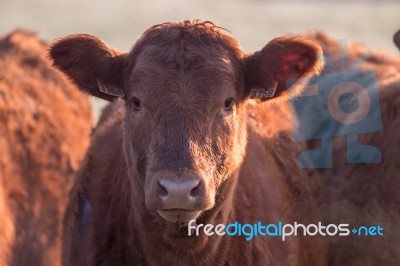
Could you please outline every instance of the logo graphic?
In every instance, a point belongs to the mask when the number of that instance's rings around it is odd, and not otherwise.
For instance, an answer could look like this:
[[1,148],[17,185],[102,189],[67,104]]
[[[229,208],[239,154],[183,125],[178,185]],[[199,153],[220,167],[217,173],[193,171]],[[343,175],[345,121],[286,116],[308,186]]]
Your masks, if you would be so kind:
[[321,221],[316,224],[309,224],[307,225],[295,222],[292,224],[287,224],[280,221],[276,223],[265,223],[261,221],[254,223],[245,223],[243,224],[236,221],[227,225],[223,224],[197,224],[195,220],[191,220],[188,224],[187,228],[188,232],[188,236],[198,236],[202,234],[209,236],[217,235],[218,236],[222,236],[226,235],[230,237],[238,236],[239,237],[245,237],[245,241],[250,241],[255,237],[279,237],[283,241],[292,236],[314,236],[318,235],[326,237],[341,236],[350,236],[351,232],[352,232],[354,236],[363,236],[378,237],[384,235],[384,228],[378,225],[354,227],[350,232],[349,224],[342,223],[337,225],[333,224],[323,225]]
[[[356,66],[367,58],[370,54],[369,50],[354,63],[346,66],[346,41],[341,44],[341,66],[337,66],[327,58],[323,58],[329,73],[311,78],[301,97],[291,99],[294,116],[298,125],[294,133],[294,138],[299,141],[319,139],[321,148],[303,151],[298,158],[301,168],[332,168],[332,142],[334,136],[347,136],[347,163],[381,163],[381,151],[374,146],[358,143],[358,133],[374,132],[382,130],[382,124],[376,75],[374,71],[357,70]],[[297,80],[289,80],[288,85],[292,84]]]

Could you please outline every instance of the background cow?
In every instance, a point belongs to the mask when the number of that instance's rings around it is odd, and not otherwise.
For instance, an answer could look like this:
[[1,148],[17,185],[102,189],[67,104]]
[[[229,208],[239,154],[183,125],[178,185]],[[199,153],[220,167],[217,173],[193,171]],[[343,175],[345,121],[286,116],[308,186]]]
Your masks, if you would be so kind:
[[56,69],[52,68],[48,56],[48,45],[33,34],[21,31],[15,31],[0,41],[0,265],[60,265],[61,252],[61,223],[68,192],[73,182],[73,176],[78,167],[88,142],[91,125],[91,112],[87,98],[75,90],[70,83],[65,80]]
[[398,30],[394,36],[394,41],[398,48],[400,49],[400,29],[399,32]]
[[325,265],[324,244],[318,237],[294,237],[286,240],[270,237],[257,237],[247,242],[244,237],[188,236],[187,223],[193,218],[199,223],[225,224],[237,221],[241,223],[299,222],[306,224],[318,222],[318,180],[311,174],[299,168],[295,155],[299,149],[291,138],[290,113],[285,102],[272,106],[248,100],[249,96],[258,97],[263,94],[265,100],[285,97],[287,93],[297,93],[301,88],[303,83],[295,83],[288,90],[286,79],[318,74],[322,66],[319,45],[299,37],[283,37],[274,39],[261,50],[253,54],[244,54],[236,41],[210,22],[186,22],[179,23],[167,23],[150,27],[136,43],[130,53],[123,54],[113,49],[97,38],[89,35],[72,35],[58,41],[51,47],[51,55],[56,66],[70,76],[82,91],[110,101],[122,96],[106,108],[95,131],[85,160],[72,191],[65,218],[63,265],[319,265]]
[[[400,170],[398,159],[400,148],[400,78],[400,58],[369,47],[363,44],[340,42],[333,39],[322,33],[316,33],[307,36],[320,44],[323,49],[326,60],[325,71],[321,74],[320,95],[323,91],[333,89],[324,85],[329,84],[332,79],[341,79],[362,84],[363,89],[373,92],[370,96],[370,110],[376,108],[376,114],[368,113],[364,120],[369,124],[358,127],[357,138],[357,146],[348,141],[349,135],[340,133],[350,124],[333,125],[331,116],[327,110],[327,102],[321,102],[310,97],[310,105],[302,105],[303,109],[296,114],[308,119],[317,125],[307,128],[314,131],[306,133],[316,139],[324,135],[331,136],[332,150],[320,153],[320,158],[328,158],[333,155],[333,162],[331,167],[319,170],[319,174],[324,184],[327,202],[324,206],[324,220],[335,223],[348,223],[354,228],[361,226],[374,226],[379,225],[384,228],[384,236],[355,236],[352,232],[350,237],[328,238],[331,242],[329,260],[331,265],[344,265],[348,266],[369,265],[397,265],[400,261],[400,232],[398,228],[400,221],[400,196],[399,192],[400,184]],[[321,140],[312,140],[307,143],[310,150],[323,151]],[[357,103],[361,106],[362,98],[356,93],[356,101],[350,103]],[[371,78],[363,79],[365,72]],[[366,150],[356,150],[367,147],[358,145],[368,145]],[[353,114],[354,110],[349,112],[348,119]]]

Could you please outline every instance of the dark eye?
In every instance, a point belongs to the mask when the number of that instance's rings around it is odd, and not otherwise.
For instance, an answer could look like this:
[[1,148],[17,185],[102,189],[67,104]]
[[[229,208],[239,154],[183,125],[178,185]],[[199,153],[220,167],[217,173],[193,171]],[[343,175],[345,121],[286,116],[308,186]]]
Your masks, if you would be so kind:
[[132,99],[132,102],[134,106],[134,110],[138,111],[138,109],[139,111],[141,107],[141,103],[139,99],[135,97]]
[[234,100],[233,98],[229,98],[225,100],[224,105],[224,110],[227,111],[231,111],[234,104]]

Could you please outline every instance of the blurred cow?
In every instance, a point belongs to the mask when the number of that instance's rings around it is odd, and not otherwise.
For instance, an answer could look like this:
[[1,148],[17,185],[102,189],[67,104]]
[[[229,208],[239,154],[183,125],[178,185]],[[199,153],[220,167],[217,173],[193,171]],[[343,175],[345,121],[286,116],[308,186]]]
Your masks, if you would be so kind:
[[400,49],[400,29],[399,32],[398,30],[394,36],[394,41],[398,48]]
[[61,223],[68,192],[73,182],[73,176],[78,167],[88,143],[91,126],[91,112],[87,97],[78,92],[51,64],[47,57],[48,45],[33,34],[18,30],[0,40],[0,265],[13,265],[18,266],[27,265],[60,265],[61,241]]
[[[349,223],[352,229],[361,226],[383,226],[383,236],[359,236],[352,232],[350,237],[331,238],[330,255],[330,265],[362,266],[387,265],[400,265],[400,232],[398,228],[400,221],[400,168],[399,164],[400,146],[400,58],[368,47],[364,44],[339,42],[322,33],[316,33],[306,36],[320,44],[323,49],[326,60],[325,70],[321,75],[318,86],[321,94],[328,90],[327,96],[333,87],[327,86],[338,81],[351,81],[340,88],[347,90],[350,84],[359,84],[363,89],[354,95],[358,101],[348,101],[350,105],[359,104],[358,108],[362,107],[362,90],[370,92],[367,108],[375,113],[367,112],[364,121],[355,122],[353,129],[360,130],[351,142],[350,135],[344,134],[351,125],[351,116],[355,110],[350,110],[348,116],[344,118],[341,124],[333,120],[332,111],[327,109],[327,105],[331,104],[330,100],[322,102],[310,97],[309,105],[297,105],[298,114],[300,121],[312,121],[313,123],[311,132],[307,132],[308,138],[316,137],[308,142],[309,150],[325,160],[328,158],[331,166],[318,171],[324,183],[327,202],[324,208],[325,213],[324,220],[337,223]],[[317,139],[325,136],[334,136],[330,139]],[[327,166],[326,162],[321,164]]]

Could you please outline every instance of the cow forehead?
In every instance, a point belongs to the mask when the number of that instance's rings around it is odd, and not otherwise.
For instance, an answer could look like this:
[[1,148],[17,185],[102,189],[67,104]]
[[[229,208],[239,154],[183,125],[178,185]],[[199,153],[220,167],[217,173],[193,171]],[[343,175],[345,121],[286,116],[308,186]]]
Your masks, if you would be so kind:
[[[142,51],[137,57],[135,64],[131,70],[129,80],[130,86],[133,90],[137,87],[146,90],[155,97],[166,97],[171,93],[183,94],[188,100],[198,98],[198,100],[210,98],[222,93],[233,93],[235,88],[235,82],[238,71],[232,61],[227,52],[222,49],[218,55],[218,50],[212,55],[198,50],[182,51],[176,47],[163,49],[158,46],[154,45]],[[160,95],[153,95],[158,93]]]
[[161,80],[165,81],[179,79],[185,82],[199,82],[206,83],[210,85],[214,83],[221,84],[219,83],[233,82],[236,78],[237,72],[229,59],[224,57],[214,58],[213,62],[206,64],[200,64],[186,68],[182,68],[179,66],[174,67],[172,66],[156,63],[146,63],[144,62],[137,64],[131,72],[130,77],[131,82],[141,81],[147,83],[151,83],[151,81]]
[[154,69],[163,70],[166,72],[175,70],[180,72],[184,72],[207,68],[213,68],[215,71],[228,74],[233,75],[235,71],[233,65],[231,54],[222,47],[207,45],[199,45],[188,43],[190,44],[160,45],[148,45],[141,49],[140,53],[136,54],[134,59],[131,60],[135,62],[132,69],[132,72],[144,72],[148,69],[150,70]]
[[235,82],[241,78],[241,57],[240,48],[237,42],[212,28],[206,27],[182,27],[182,25],[168,25],[154,28],[144,34],[133,47],[129,55],[129,77],[128,81],[131,91],[140,93],[144,90],[149,97],[143,97],[149,99],[158,99],[164,103],[166,98],[173,98],[183,102],[206,102],[222,93],[225,97],[231,97],[235,92]]
[[172,106],[191,106],[195,105],[199,110],[204,109],[208,109],[210,105],[222,98],[223,99],[230,97],[235,96],[235,77],[231,71],[231,67],[227,67],[223,70],[219,69],[214,66],[207,67],[199,69],[194,69],[183,71],[162,68],[155,66],[150,67],[146,66],[137,69],[133,72],[129,87],[132,94],[148,101],[150,105],[157,106],[158,109],[164,107],[169,108]]

